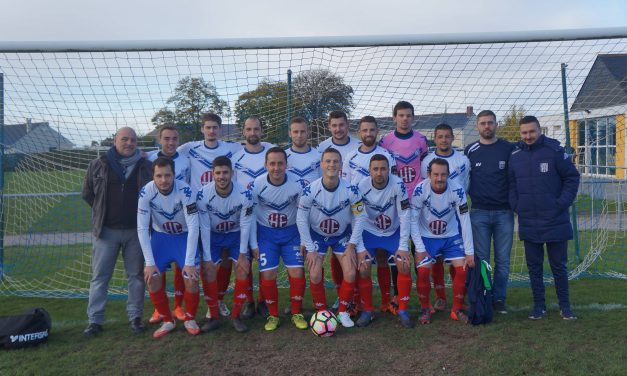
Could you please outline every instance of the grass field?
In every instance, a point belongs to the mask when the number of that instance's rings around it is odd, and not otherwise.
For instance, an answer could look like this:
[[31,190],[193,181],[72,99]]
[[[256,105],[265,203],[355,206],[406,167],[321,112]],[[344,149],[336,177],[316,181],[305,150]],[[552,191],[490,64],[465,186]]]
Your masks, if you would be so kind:
[[[281,327],[274,333],[264,333],[262,318],[255,318],[250,323],[251,331],[238,335],[224,318],[219,331],[190,338],[180,324],[175,333],[159,340],[153,340],[148,333],[138,336],[131,335],[126,322],[123,300],[109,301],[104,334],[100,338],[90,340],[83,338],[86,301],[79,299],[46,299],[1,297],[0,315],[16,314],[28,307],[43,306],[52,314],[53,326],[49,342],[37,348],[0,352],[0,375],[114,374],[125,375],[148,374],[232,374],[241,375],[270,374],[274,375],[293,374],[356,374],[441,374],[484,375],[488,374],[535,375],[627,375],[627,315],[627,280],[578,280],[571,284],[571,297],[580,320],[567,322],[559,318],[552,288],[547,289],[550,310],[547,320],[531,321],[526,318],[531,298],[529,288],[514,288],[509,291],[510,314],[497,316],[494,324],[478,327],[466,326],[450,320],[442,313],[436,314],[432,324],[411,329],[402,329],[393,316],[381,313],[369,328],[340,329],[333,338],[316,338],[308,331],[297,331],[285,317]],[[311,300],[308,293],[305,299],[306,308],[310,307]],[[150,303],[146,301],[146,318],[151,310]],[[286,291],[281,291],[281,301],[286,302]]]

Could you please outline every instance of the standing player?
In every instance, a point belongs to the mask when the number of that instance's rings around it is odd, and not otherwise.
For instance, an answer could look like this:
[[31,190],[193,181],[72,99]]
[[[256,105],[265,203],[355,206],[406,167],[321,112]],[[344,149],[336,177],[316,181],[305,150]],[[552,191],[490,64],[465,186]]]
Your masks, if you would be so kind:
[[242,306],[246,300],[248,285],[247,277],[250,270],[250,262],[248,256],[248,247],[253,210],[253,204],[250,192],[240,185],[232,181],[233,171],[230,159],[224,155],[213,159],[213,175],[214,181],[203,187],[197,197],[197,202],[200,220],[200,226],[203,249],[202,268],[209,294],[208,298],[210,317],[201,328],[202,332],[216,329],[219,325],[217,300],[218,294],[218,287],[216,279],[216,265],[222,262],[222,251],[226,248],[230,259],[236,263],[236,275],[231,318],[235,331],[244,332],[249,329],[239,318]]
[[[431,161],[436,158],[445,159],[448,163],[450,169],[449,180],[454,181],[466,191],[468,187],[469,179],[470,163],[467,157],[463,154],[455,150],[452,146],[454,139],[453,131],[451,126],[442,122],[434,128],[434,141],[437,149],[425,156],[421,166],[421,175],[423,179],[428,178],[427,167]],[[446,295],[444,281],[444,269],[443,260],[440,256],[432,267],[432,275],[433,283],[436,294],[436,300],[433,307],[435,311],[444,311],[446,308]],[[449,270],[453,280],[455,269],[451,266]]]
[[338,315],[339,319],[343,326],[350,327],[355,326],[347,311],[348,306],[352,300],[355,284],[356,259],[355,252],[357,245],[361,243],[361,235],[364,217],[363,204],[358,188],[339,178],[338,174],[342,161],[339,151],[333,148],[328,148],[322,153],[321,166],[323,176],[306,187],[300,200],[297,216],[297,223],[301,241],[301,250],[306,252],[306,265],[310,275],[310,286],[315,309],[319,310],[326,309],[326,299],[322,269],[323,260],[328,247],[337,255],[343,271],[343,280],[340,289]]
[[303,188],[310,183],[321,177],[320,168],[320,155],[319,151],[308,144],[310,133],[309,125],[305,119],[301,117],[297,117],[291,120],[289,133],[292,143],[291,147],[285,150],[287,155],[287,170],[297,176],[299,182]]
[[174,179],[174,161],[168,157],[159,157],[152,163],[153,180],[143,187],[139,194],[137,214],[137,231],[145,261],[144,276],[153,304],[163,320],[161,327],[154,332],[153,337],[160,338],[173,330],[175,326],[169,306],[165,288],[164,279],[161,275],[172,261],[179,267],[184,266],[186,276],[184,297],[188,312],[183,317],[185,328],[189,334],[195,335],[201,332],[195,320],[196,311],[199,301],[196,269],[198,253],[197,251],[199,226],[195,199],[191,189],[185,182]]
[[[160,128],[158,141],[161,146],[160,150],[149,154],[147,158],[151,162],[155,161],[158,157],[166,157],[171,158],[174,162],[174,169],[175,179],[189,184],[190,167],[188,158],[177,152],[179,144],[179,133],[175,126],[171,125],[165,125]],[[176,264],[174,275],[174,289],[175,299],[173,312],[176,318],[181,321],[185,320],[185,312],[182,307],[185,288],[184,280],[178,264]],[[159,322],[163,319],[156,309],[155,310],[149,320],[149,323],[154,324]],[[166,283],[166,272],[165,269],[162,273],[164,286]]]
[[[189,158],[190,166],[190,185],[194,192],[200,191],[202,187],[212,181],[212,168],[213,160],[219,156],[225,156],[230,158],[243,147],[238,143],[219,140],[222,119],[216,114],[209,113],[203,115],[202,119],[201,132],[204,136],[204,140],[185,143],[177,149],[180,154]],[[223,297],[228,287],[230,279],[232,267],[231,261],[228,257],[224,257],[223,261],[220,265],[217,276],[219,289],[219,302],[220,314],[227,317],[230,313],[226,305],[223,301]],[[203,285],[203,290],[205,290],[205,281],[201,278]]]
[[400,273],[398,278],[400,295],[399,304],[399,317],[403,326],[409,328],[414,327],[407,310],[409,301],[412,282],[408,244],[411,222],[410,205],[404,184],[400,178],[389,173],[389,158],[381,154],[375,154],[370,160],[369,170],[370,177],[359,182],[359,190],[362,194],[367,219],[364,223],[362,236],[365,249],[358,252],[358,262],[359,268],[358,282],[361,298],[364,303],[364,310],[357,322],[357,326],[366,326],[373,320],[371,262],[377,252],[385,252],[384,265],[387,271],[388,258],[393,258]]
[[268,172],[255,180],[252,191],[256,221],[256,229],[251,232],[250,246],[259,262],[259,269],[261,274],[260,285],[269,313],[265,327],[266,331],[273,331],[279,326],[278,293],[276,281],[280,257],[287,269],[290,285],[290,291],[292,322],[298,329],[307,329],[308,325],[301,312],[302,302],[305,289],[305,283],[303,266],[304,262],[303,256],[300,252],[300,239],[296,222],[298,204],[302,188],[296,177],[291,174],[286,174],[287,157],[285,151],[277,146],[269,149],[265,156],[265,164]]
[[[347,116],[343,111],[336,110],[331,112],[329,116],[328,128],[332,136],[319,144],[317,149],[321,153],[328,148],[331,147],[339,151],[343,161],[346,160],[347,154],[359,146],[358,140],[349,136],[349,124]],[[338,298],[333,306],[333,310],[337,308],[339,304],[340,287],[342,283],[343,273],[340,263],[336,255],[332,253],[330,264],[332,277],[336,290]],[[342,170],[342,166],[338,166],[338,173],[341,178],[347,177]]]
[[[393,107],[393,118],[395,125],[395,131],[384,136],[379,144],[391,153],[395,160],[399,177],[403,180],[406,190],[411,194],[417,184],[422,181],[421,172],[421,162],[428,153],[427,139],[420,132],[412,130],[412,126],[414,119],[414,108],[412,104],[406,101],[400,101]],[[393,283],[394,291],[395,295],[388,309],[393,313],[397,312],[398,306],[397,270],[395,266],[391,266],[391,279]]]
[[472,202],[470,214],[475,252],[483,259],[489,262],[491,243],[494,243],[494,279],[493,283],[494,303],[494,310],[503,314],[507,313],[506,302],[506,296],[510,265],[510,255],[513,241],[514,223],[514,216],[508,201],[508,179],[509,157],[515,146],[505,140],[496,138],[496,115],[491,110],[483,110],[477,116],[476,124],[479,134],[479,140],[466,147],[465,152],[471,163],[470,178],[468,193]]
[[448,180],[449,175],[448,162],[440,158],[435,158],[428,165],[428,179],[417,185],[413,193],[412,202],[412,223],[411,236],[416,248],[417,280],[417,287],[421,308],[421,314],[419,319],[422,324],[428,324],[431,320],[431,307],[429,299],[431,284],[429,280],[431,266],[437,257],[443,257],[446,262],[450,262],[455,269],[455,275],[453,281],[453,305],[450,316],[454,320],[468,322],[468,317],[462,310],[465,294],[466,267],[474,267],[474,252],[471,228],[466,198],[464,189],[453,181]]

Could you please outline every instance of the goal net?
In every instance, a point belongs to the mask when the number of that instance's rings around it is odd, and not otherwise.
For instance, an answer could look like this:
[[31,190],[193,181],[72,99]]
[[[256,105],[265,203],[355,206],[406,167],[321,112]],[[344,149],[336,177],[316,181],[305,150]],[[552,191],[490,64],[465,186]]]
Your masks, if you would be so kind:
[[[416,109],[414,128],[432,139],[434,126],[444,122],[454,127],[455,147],[461,148],[478,138],[475,123],[477,113],[488,108],[497,114],[499,136],[518,141],[517,120],[524,115],[537,115],[544,133],[569,147],[583,178],[572,216],[578,237],[569,243],[569,268],[572,279],[584,275],[627,279],[626,226],[627,190],[625,117],[627,110],[627,32],[621,30],[618,34],[549,38],[519,36],[510,40],[481,38],[420,40],[400,39],[369,46],[360,42],[292,41],[283,45],[260,42],[257,48],[246,46],[177,49],[176,45],[132,48],[126,47],[81,48],[0,46],[0,101],[5,128],[0,142],[4,149],[1,199],[2,223],[0,259],[0,293],[34,296],[87,296],[90,277],[91,240],[90,210],[79,194],[87,163],[108,150],[115,130],[126,125],[136,129],[143,150],[156,149],[155,126],[166,123],[177,123],[185,140],[201,139],[198,121],[201,113],[211,111],[223,116],[222,138],[240,141],[242,120],[253,114],[264,120],[265,141],[288,146],[287,124],[290,118],[303,115],[312,125],[312,145],[330,136],[325,124],[329,111],[340,109],[348,113],[353,135],[359,118],[368,114],[377,118],[382,135],[393,130],[392,107],[400,100],[410,101]],[[511,284],[528,280],[523,249],[515,234],[511,265]],[[126,294],[125,271],[119,262],[110,285],[113,296]],[[551,269],[545,268],[548,281]]]

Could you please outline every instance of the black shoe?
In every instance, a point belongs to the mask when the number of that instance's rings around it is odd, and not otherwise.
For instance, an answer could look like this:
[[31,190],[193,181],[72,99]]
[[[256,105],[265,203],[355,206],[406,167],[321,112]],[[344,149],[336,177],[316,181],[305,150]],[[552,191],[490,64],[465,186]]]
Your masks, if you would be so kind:
[[506,314],[508,313],[504,301],[500,300],[496,300],[493,304],[493,310],[501,314]]
[[252,319],[255,315],[255,304],[252,302],[245,302],[240,313],[239,318],[243,320],[247,320]]
[[103,332],[103,326],[99,324],[94,323],[90,323],[83,333],[85,337],[90,338],[92,338],[97,336],[101,333]]
[[258,302],[256,310],[257,314],[258,314],[264,318],[267,318],[270,314],[269,315],[269,310],[265,301],[260,301],[262,302]]
[[135,334],[140,334],[144,332],[146,328],[145,327],[141,319],[141,317],[137,317],[133,319],[129,323],[131,331]]
[[235,318],[231,320],[233,325],[233,326],[237,332],[242,333],[243,333],[249,330],[245,323],[242,322],[240,318]]
[[201,327],[200,330],[205,333],[208,332],[218,329],[220,325],[219,319],[213,318],[209,318],[211,319],[206,320]]

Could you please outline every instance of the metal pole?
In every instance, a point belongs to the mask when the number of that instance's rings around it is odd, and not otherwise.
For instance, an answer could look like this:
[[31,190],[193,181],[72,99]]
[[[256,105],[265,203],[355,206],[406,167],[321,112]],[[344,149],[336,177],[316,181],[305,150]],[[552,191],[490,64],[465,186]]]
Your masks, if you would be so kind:
[[[563,101],[564,121],[565,135],[565,143],[566,141],[565,151],[572,158],[573,152],[573,148],[571,147],[568,104],[567,89],[566,78],[566,70],[567,64],[563,63],[561,65],[561,75],[562,81]],[[580,247],[578,234],[577,211],[576,205],[571,205],[571,220],[573,228],[575,253],[577,263],[581,263],[580,251]]]
[[4,146],[4,78],[3,73],[0,73],[0,280],[4,279],[4,231],[5,227],[4,218]]
[[[287,114],[286,125],[287,133],[289,136],[289,127],[292,115],[292,73],[291,69],[288,69],[287,74]],[[288,146],[291,146],[291,139],[288,135]]]

